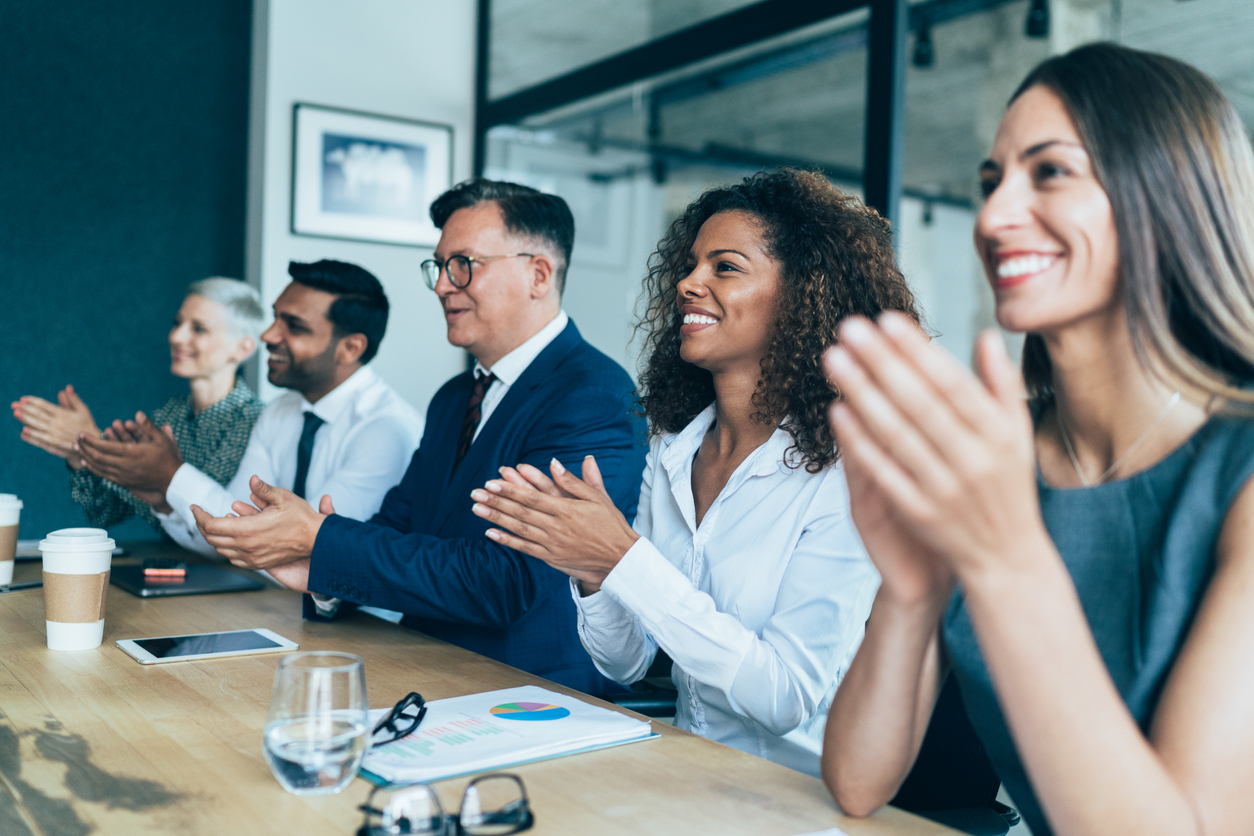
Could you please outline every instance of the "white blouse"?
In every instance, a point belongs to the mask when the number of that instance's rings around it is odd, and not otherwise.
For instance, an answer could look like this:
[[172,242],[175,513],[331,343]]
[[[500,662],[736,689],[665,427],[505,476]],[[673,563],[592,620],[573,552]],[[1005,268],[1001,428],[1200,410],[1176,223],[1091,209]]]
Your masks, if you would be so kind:
[[582,598],[575,582],[571,587],[578,607],[580,636],[599,670],[621,684],[643,678],[659,646],[674,660],[673,680],[678,689],[676,726],[817,777],[826,713],[839,682],[859,646],[879,582],[850,516],[848,488],[839,463],[816,474],[783,463],[792,437],[781,428],[738,467],[697,527],[692,486],[692,461],[715,416],[711,405],[678,434],[654,438],[648,456],[634,529],[642,536],[607,576],[600,592]]

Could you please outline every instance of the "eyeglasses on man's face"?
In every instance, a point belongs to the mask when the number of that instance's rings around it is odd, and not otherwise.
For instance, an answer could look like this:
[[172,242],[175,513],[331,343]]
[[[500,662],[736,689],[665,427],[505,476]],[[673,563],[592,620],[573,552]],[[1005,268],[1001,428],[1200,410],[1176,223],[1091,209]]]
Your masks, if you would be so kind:
[[473,263],[484,263],[498,259],[523,257],[534,258],[535,254],[525,253],[482,256],[467,256],[461,255],[453,256],[443,262],[433,259],[424,260],[420,266],[427,286],[434,291],[441,272],[445,272],[451,284],[458,289],[464,289],[471,283]]
[[477,777],[464,790],[459,812],[455,815],[445,813],[438,796],[428,784],[380,787],[373,790],[364,805],[359,807],[365,814],[365,820],[356,836],[504,836],[529,829],[535,823],[521,778],[511,774],[497,773]]

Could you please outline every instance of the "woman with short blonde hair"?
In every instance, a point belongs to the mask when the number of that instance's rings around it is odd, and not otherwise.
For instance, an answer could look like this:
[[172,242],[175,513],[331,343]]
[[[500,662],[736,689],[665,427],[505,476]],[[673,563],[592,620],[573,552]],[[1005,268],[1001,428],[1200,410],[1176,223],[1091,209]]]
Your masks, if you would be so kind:
[[[235,473],[254,424],[263,406],[238,373],[240,365],[254,353],[266,318],[257,291],[240,280],[212,276],[190,284],[169,334],[172,375],[189,380],[190,394],[173,398],[151,414],[152,422],[171,434],[183,459],[225,485]],[[102,436],[89,409],[72,386],[65,386],[54,403],[35,396],[24,396],[11,405],[15,416],[23,425],[21,439],[65,460],[70,470],[71,494],[93,526],[111,527],[136,514],[161,531],[151,503],[162,504],[163,498],[135,495],[113,482],[93,474],[82,466],[75,443],[80,433]],[[126,433],[121,421],[108,432]]]

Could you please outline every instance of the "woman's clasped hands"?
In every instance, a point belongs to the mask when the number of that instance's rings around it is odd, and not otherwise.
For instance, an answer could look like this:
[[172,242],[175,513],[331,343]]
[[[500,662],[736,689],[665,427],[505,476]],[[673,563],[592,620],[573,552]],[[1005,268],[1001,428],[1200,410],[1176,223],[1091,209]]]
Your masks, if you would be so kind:
[[501,479],[488,481],[484,488],[472,491],[473,512],[499,527],[488,530],[485,535],[496,542],[539,559],[578,580],[585,595],[597,592],[605,578],[639,538],[608,495],[594,456],[584,458],[582,480],[571,473],[555,458],[550,463],[551,479],[535,466],[522,464],[515,468],[501,467]]
[[831,410],[832,431],[840,443],[851,489],[852,513],[870,553],[884,576],[885,591],[908,598],[945,595],[953,574],[965,583],[986,570],[1007,569],[1016,561],[1040,554],[1034,545],[1052,547],[1040,515],[1035,483],[1034,435],[1020,376],[998,335],[988,331],[980,337],[975,353],[977,377],[937,346],[908,318],[887,311],[876,323],[853,317],[840,328],[838,344],[826,353],[826,369],[842,397]]

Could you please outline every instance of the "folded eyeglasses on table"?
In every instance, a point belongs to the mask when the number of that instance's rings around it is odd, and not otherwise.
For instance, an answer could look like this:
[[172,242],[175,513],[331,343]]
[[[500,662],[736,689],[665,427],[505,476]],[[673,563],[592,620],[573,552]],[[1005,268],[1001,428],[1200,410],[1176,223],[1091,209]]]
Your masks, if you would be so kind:
[[396,785],[375,788],[360,809],[365,813],[365,819],[356,836],[503,836],[529,829],[534,823],[524,784],[520,778],[512,774],[494,773],[475,778],[465,789],[457,815],[445,813],[437,794],[429,784]]
[[[372,730],[372,748],[381,746],[399,740],[415,731],[427,713],[427,709],[424,698],[418,692],[411,692],[395,705],[391,710]],[[386,732],[384,739],[376,739],[380,732]]]

